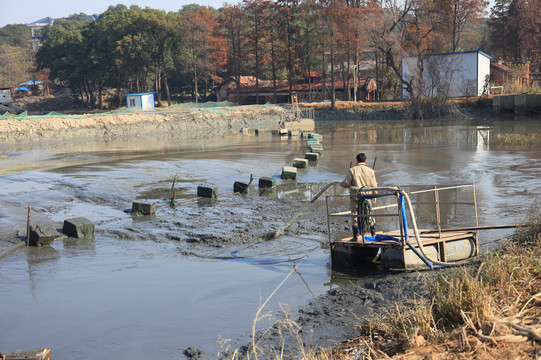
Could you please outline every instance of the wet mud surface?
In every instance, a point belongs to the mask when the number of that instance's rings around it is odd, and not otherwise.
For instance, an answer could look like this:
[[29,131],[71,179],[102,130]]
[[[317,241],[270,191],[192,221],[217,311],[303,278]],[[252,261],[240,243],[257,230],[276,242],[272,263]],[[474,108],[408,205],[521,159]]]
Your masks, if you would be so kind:
[[[368,129],[345,123],[320,124],[326,155],[306,170],[300,170],[297,182],[279,180],[280,168],[305,152],[303,139],[278,139],[270,135],[261,137],[239,137],[179,143],[174,139],[150,138],[148,143],[113,142],[62,147],[16,149],[2,153],[0,230],[3,243],[25,233],[26,205],[32,204],[32,221],[62,228],[62,220],[83,215],[97,224],[94,239],[60,239],[48,247],[21,250],[0,259],[0,297],[8,308],[26,308],[12,313],[1,311],[3,325],[13,327],[12,336],[0,338],[0,349],[51,346],[60,360],[86,353],[107,358],[124,355],[134,358],[230,358],[235,349],[250,352],[250,329],[258,307],[292,270],[296,269],[264,309],[266,316],[257,325],[259,345],[268,355],[284,344],[286,357],[298,358],[299,341],[283,327],[285,317],[300,326],[299,334],[306,346],[329,346],[360,333],[359,325],[368,317],[376,315],[399,300],[425,295],[424,273],[390,273],[380,267],[368,267],[353,277],[330,270],[325,198],[315,201],[277,238],[270,236],[287,224],[329,182],[342,179],[354,154],[360,150],[378,156],[376,170],[379,184],[445,183],[475,181],[477,185],[480,223],[519,222],[528,205],[541,191],[541,171],[536,165],[541,157],[541,146],[472,145],[472,131],[453,128],[416,129],[382,128],[372,124]],[[234,181],[248,182],[250,177],[275,176],[279,185],[270,191],[257,188],[245,196],[232,191]],[[157,214],[145,216],[130,212],[132,201],[156,202]],[[456,225],[472,215],[452,208],[443,211],[445,225]],[[220,187],[217,199],[194,197],[199,185]],[[25,341],[21,335],[35,323],[54,325],[48,333],[41,325],[32,330],[33,342]],[[342,224],[333,224],[333,235],[349,234],[348,219]],[[175,207],[170,205],[172,181],[177,174]],[[509,124],[504,124],[498,132],[510,134]],[[494,233],[485,238],[495,240],[506,234]],[[333,189],[330,194],[343,194],[343,189]]]

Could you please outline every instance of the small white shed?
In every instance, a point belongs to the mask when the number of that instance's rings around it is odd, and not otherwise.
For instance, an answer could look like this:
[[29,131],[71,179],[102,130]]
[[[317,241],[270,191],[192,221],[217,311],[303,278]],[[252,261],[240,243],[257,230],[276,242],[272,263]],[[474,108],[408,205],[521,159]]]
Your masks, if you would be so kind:
[[[492,58],[488,55],[478,50],[472,51],[437,54],[430,54],[423,59],[423,92],[427,97],[442,96],[449,97],[472,96],[479,96],[486,90],[490,76],[490,61]],[[403,56],[401,62],[403,78],[409,81],[420,75],[417,63],[417,55],[412,56]],[[408,98],[409,95],[406,90],[402,90],[402,98]]]
[[155,92],[148,93],[137,93],[129,94],[125,95],[126,99],[127,108],[131,110],[139,111],[143,111],[154,110],[155,106],[155,95],[154,97]]

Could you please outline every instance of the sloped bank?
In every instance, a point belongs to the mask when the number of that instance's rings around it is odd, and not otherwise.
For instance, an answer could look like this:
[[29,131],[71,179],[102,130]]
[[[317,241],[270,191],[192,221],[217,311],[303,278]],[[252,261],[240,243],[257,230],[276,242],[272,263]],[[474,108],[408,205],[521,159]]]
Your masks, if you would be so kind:
[[477,118],[485,118],[494,116],[492,108],[485,106],[459,106],[453,103],[444,103],[440,104],[428,102],[412,105],[407,103],[400,106],[394,105],[386,105],[383,103],[379,106],[364,108],[340,109],[333,111],[327,108],[315,109],[315,121],[354,120],[376,121],[381,120],[408,120],[431,119],[455,119],[465,120]]
[[199,138],[237,134],[244,128],[270,130],[277,129],[279,125],[281,108],[277,107],[230,110],[220,112],[202,111],[191,113],[138,113],[73,116],[60,115],[47,117],[28,117],[24,120],[10,119],[0,120],[0,142],[7,144],[69,140],[78,139],[108,140],[117,138],[138,137],[154,134],[174,134],[180,138]]

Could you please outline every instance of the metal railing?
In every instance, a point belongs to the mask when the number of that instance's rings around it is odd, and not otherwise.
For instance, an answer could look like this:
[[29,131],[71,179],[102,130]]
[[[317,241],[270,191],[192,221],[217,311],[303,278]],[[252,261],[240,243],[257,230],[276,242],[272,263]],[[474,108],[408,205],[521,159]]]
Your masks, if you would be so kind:
[[[432,193],[434,194],[432,201],[427,201],[415,200],[412,204],[421,206],[425,210],[423,205],[429,205],[433,207],[434,212],[435,230],[440,238],[442,237],[441,214],[441,205],[464,205],[473,206],[474,212],[474,225],[478,227],[478,221],[477,202],[475,190],[475,184],[440,185],[409,185],[398,187],[388,187],[366,188],[359,189],[351,188],[357,193],[351,194],[326,195],[326,203],[327,223],[329,242],[332,242],[331,223],[331,218],[342,217],[351,217],[355,221],[360,217],[395,217],[399,219],[403,216],[407,216],[402,211],[401,202],[399,197],[400,193],[407,193],[408,197],[416,195]],[[395,202],[390,204],[373,207],[371,213],[366,215],[360,214],[356,215],[352,215],[351,211],[335,212],[331,212],[329,200],[335,198],[342,198],[360,195],[362,197],[370,198],[373,192],[378,193],[377,197],[395,197]],[[442,203],[440,193],[448,191],[454,191],[471,187],[472,191],[472,197],[471,201],[451,201]],[[399,220],[400,240],[404,243],[408,229],[404,229],[403,222]],[[397,207],[397,211],[392,213],[381,213],[380,211]],[[412,222],[416,222],[416,215],[410,211],[410,216]],[[404,192],[408,188],[427,188],[414,191]],[[364,245],[364,229],[359,229],[362,233],[360,235]]]

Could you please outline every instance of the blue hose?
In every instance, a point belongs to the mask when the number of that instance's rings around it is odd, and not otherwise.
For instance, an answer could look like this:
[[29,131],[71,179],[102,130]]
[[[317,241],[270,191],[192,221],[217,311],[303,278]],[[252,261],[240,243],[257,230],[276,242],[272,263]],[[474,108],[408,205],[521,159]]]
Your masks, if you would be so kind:
[[403,227],[405,230],[405,239],[406,243],[411,250],[432,270],[434,269],[438,269],[447,268],[446,266],[434,266],[421,254],[418,251],[409,241],[409,236],[407,224],[406,210],[405,207],[404,198],[402,194],[400,194],[399,197],[402,215],[402,221]]

